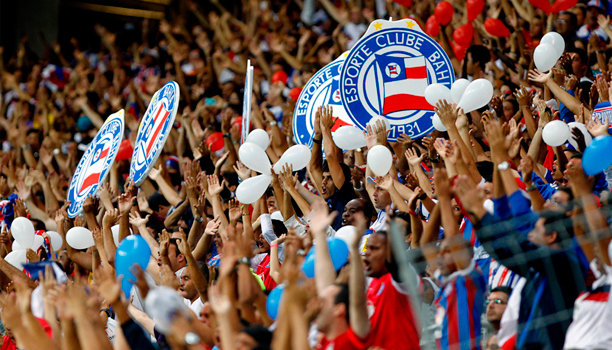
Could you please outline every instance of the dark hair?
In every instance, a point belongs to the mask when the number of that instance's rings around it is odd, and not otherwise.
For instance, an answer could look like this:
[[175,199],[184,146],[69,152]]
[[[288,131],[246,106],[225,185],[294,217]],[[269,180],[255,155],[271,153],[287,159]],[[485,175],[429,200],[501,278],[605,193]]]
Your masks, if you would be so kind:
[[270,347],[272,339],[272,334],[266,327],[259,325],[248,325],[240,331],[248,335],[254,339],[257,343],[258,347],[262,346],[265,347]]
[[561,15],[567,15],[570,17],[569,20],[569,24],[572,28],[576,28],[577,26],[577,17],[573,12],[569,11],[563,11],[559,13],[559,17]]
[[158,192],[156,192],[148,198],[148,202],[150,209],[154,211],[158,211],[160,205],[166,206],[170,205],[164,196]]
[[277,237],[279,237],[283,234],[285,234],[288,232],[286,227],[284,223],[280,220],[274,220],[276,219],[272,220],[271,219],[274,233]]
[[336,295],[334,299],[334,305],[343,304],[345,304],[345,310],[346,308],[345,316],[347,321],[349,321],[349,308],[350,310],[349,303],[349,285],[346,283],[337,283],[336,286],[340,288],[340,290]]
[[486,182],[492,182],[493,180],[493,163],[489,161],[480,161],[475,163],[478,171],[483,178],[484,178]]
[[510,296],[512,291],[512,288],[507,286],[500,286],[493,288],[490,292],[490,293],[497,292],[502,292]]
[[[466,50],[466,55],[471,54],[474,63],[478,63],[480,67],[484,72],[486,64],[490,61],[491,57],[490,52],[488,48],[482,45],[473,45]],[[466,68],[467,60],[464,60],[464,68]]]
[[545,220],[544,224],[545,230],[545,234],[549,235],[553,233],[557,233],[557,236],[554,243],[562,243],[565,247],[567,244],[567,247],[571,246],[571,240],[574,236],[574,233],[571,218],[562,211],[552,210],[544,210],[538,213],[540,218],[544,218]]
[[561,186],[557,188],[557,191],[561,191],[567,193],[569,197],[569,199],[571,202],[574,198],[573,192],[572,192],[571,188],[570,188],[566,186]]

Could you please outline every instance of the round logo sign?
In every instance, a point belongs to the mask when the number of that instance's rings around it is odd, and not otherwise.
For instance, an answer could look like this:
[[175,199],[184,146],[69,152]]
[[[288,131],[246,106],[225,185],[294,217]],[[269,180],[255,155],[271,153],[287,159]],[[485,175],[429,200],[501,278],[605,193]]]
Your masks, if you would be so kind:
[[339,80],[340,74],[344,60],[348,53],[346,52],[338,58],[321,69],[311,77],[302,90],[296,104],[294,112],[293,126],[294,138],[297,143],[311,146],[314,127],[315,114],[318,108],[324,105],[331,105],[333,116],[338,118],[332,129],[333,132],[339,127],[345,125],[353,125],[353,123],[343,107],[339,87]]
[[109,116],[86,150],[78,164],[69,186],[67,199],[71,202],[67,210],[68,217],[75,217],[81,212],[83,203],[86,198],[96,192],[100,184],[104,181],[117,154],[123,136],[124,128],[124,111],[121,110]]
[[156,162],[170,133],[177,113],[180,95],[178,83],[172,81],[167,83],[159,90],[154,95],[140,124],[131,161],[129,177],[134,181],[136,185],[140,185],[146,178],[149,172]]
[[432,120],[434,109],[425,99],[424,92],[428,84],[439,83],[450,88],[454,80],[454,73],[450,60],[440,45],[422,31],[416,22],[410,18],[395,22],[380,20],[372,22],[363,37],[353,46],[344,62],[340,76],[340,94],[343,105],[353,124],[365,130],[367,122],[373,117],[384,116],[389,122],[391,128],[388,139],[393,142],[402,134],[406,134],[413,138],[423,137],[433,129]]

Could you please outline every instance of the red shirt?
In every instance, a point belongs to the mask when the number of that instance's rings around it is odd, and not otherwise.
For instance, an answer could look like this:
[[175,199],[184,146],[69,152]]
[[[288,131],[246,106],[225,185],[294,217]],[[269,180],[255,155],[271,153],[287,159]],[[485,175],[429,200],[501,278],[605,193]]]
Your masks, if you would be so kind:
[[419,329],[412,310],[407,292],[403,291],[398,283],[393,280],[391,274],[388,273],[379,278],[368,278],[368,286],[366,295],[368,311],[370,315],[371,329],[368,344],[371,347],[379,347],[386,350],[405,349],[420,349],[419,338]]
[[349,326],[349,329],[332,340],[328,340],[324,334],[315,348],[317,350],[365,350],[369,347],[367,347],[366,339],[362,339],[355,334]]
[[270,256],[268,253],[259,264],[257,267],[256,273],[262,280],[266,289],[271,290],[275,288],[277,284],[274,280],[270,275]]

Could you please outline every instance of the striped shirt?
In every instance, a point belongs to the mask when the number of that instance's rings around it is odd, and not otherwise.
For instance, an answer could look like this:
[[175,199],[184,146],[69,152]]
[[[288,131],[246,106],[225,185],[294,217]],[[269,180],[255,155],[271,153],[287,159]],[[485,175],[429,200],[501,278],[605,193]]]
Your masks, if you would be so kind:
[[484,296],[486,292],[486,280],[477,264],[473,260],[469,267],[455,272],[448,276],[441,278],[442,286],[435,300],[436,308],[436,314],[435,318],[438,329],[437,334],[439,349],[458,349],[462,350],[481,349],[480,343],[481,333],[481,317],[484,307]]

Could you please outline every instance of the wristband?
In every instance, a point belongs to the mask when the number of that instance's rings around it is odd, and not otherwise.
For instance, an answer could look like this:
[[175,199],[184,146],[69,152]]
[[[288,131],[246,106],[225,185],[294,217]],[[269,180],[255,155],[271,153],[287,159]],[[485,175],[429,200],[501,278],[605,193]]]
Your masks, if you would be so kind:
[[277,243],[274,243],[269,247],[272,248],[278,247],[278,244]]
[[313,140],[313,143],[321,144],[322,143],[322,139],[318,139],[318,140],[315,138],[311,139]]
[[223,134],[223,137],[231,138],[231,134],[230,133],[227,133]]
[[537,185],[536,187],[535,183],[533,183],[528,187],[526,189],[527,192],[531,192],[537,189]]
[[268,124],[271,126],[275,126],[279,123],[277,121],[273,121]]
[[416,212],[410,209],[407,211],[409,215],[416,216],[417,214]]
[[195,221],[200,223],[203,222],[203,218],[201,217],[197,218],[194,218]]
[[358,148],[353,151],[355,151],[361,153],[364,151],[360,148]]

